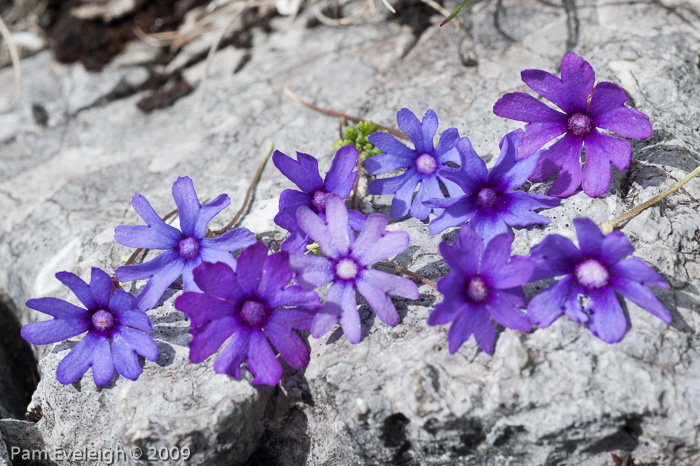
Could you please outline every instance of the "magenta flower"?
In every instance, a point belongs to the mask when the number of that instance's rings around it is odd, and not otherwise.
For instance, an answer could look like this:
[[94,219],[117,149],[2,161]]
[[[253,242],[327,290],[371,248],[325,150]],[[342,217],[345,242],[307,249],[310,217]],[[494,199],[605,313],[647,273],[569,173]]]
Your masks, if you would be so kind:
[[468,226],[462,226],[457,241],[452,245],[443,242],[438,246],[446,263],[453,271],[438,281],[438,291],[444,295],[444,299],[436,306],[428,319],[428,324],[432,326],[452,323],[448,333],[448,347],[451,354],[455,353],[463,343],[473,334],[480,347],[487,353],[492,355],[495,339],[495,330],[490,317],[505,327],[522,331],[531,331],[531,326],[523,312],[517,308],[525,306],[525,297],[522,287],[531,277],[535,267],[533,261],[526,257],[518,256],[511,257],[511,246],[513,238],[506,234],[498,235],[487,244],[484,251],[482,238]]
[[151,309],[156,305],[168,287],[181,275],[185,291],[199,291],[192,276],[194,268],[203,262],[225,262],[235,270],[236,262],[231,253],[256,242],[253,233],[244,228],[233,229],[216,238],[205,238],[208,223],[219,213],[230,204],[230,198],[223,193],[207,204],[201,206],[194,189],[192,181],[189,177],[179,177],[172,187],[173,197],[178,208],[181,231],[165,223],[142,195],[136,194],[132,199],[132,206],[148,225],[142,226],[118,226],[115,230],[115,240],[125,246],[137,248],[166,250],[162,254],[151,260],[142,264],[119,266],[115,272],[115,276],[121,283],[136,280],[149,280],[137,298],[140,309]]
[[214,372],[230,375],[240,380],[240,365],[247,360],[248,369],[255,377],[251,384],[277,385],[282,373],[282,367],[269,343],[293,369],[302,369],[307,366],[309,359],[309,349],[294,329],[308,330],[315,313],[321,305],[320,299],[315,292],[302,290],[299,286],[288,286],[292,276],[289,266],[289,252],[279,252],[268,256],[266,245],[258,242],[245,249],[238,258],[238,271],[234,272],[226,263],[203,263],[194,270],[194,280],[203,293],[185,292],[175,300],[175,307],[187,315],[191,322],[190,362],[200,363],[216,352],[230,336],[231,340],[214,362]]
[[[375,132],[369,136],[369,141],[385,153],[368,158],[364,163],[369,174],[381,174],[400,169],[406,169],[401,175],[372,181],[368,187],[369,193],[377,195],[394,194],[392,203],[391,216],[397,219],[406,215],[410,211],[412,216],[422,220],[429,216],[431,208],[424,204],[425,200],[444,197],[438,181],[443,182],[451,197],[463,194],[457,185],[441,177],[438,171],[450,162],[459,163],[459,155],[455,147],[455,143],[459,137],[458,130],[454,128],[448,129],[442,133],[437,147],[433,147],[433,141],[438,125],[438,120],[434,110],[428,110],[421,123],[411,111],[405,108],[396,113],[399,127],[413,142],[415,149],[410,149],[386,132]],[[412,196],[420,184],[415,199]]]
[[[622,259],[634,252],[634,248],[622,232],[616,231],[604,236],[593,220],[586,218],[574,219],[580,250],[568,239],[559,235],[550,235],[531,250],[531,256],[536,265],[533,281],[564,275],[561,279],[535,296],[528,305],[528,317],[534,325],[545,328],[564,313],[573,321],[581,323],[588,322],[592,334],[608,343],[615,343],[623,338],[627,329],[627,320],[616,295],[616,291],[668,324],[673,318],[647,286],[652,285],[667,289],[668,285],[660,275],[639,258]],[[588,296],[588,306],[583,310],[578,296]]]
[[[347,198],[351,192],[358,175],[358,171],[354,171],[357,165],[358,153],[356,146],[348,145],[340,148],[336,153],[324,181],[320,177],[317,159],[307,154],[297,152],[297,161],[279,151],[275,151],[273,155],[273,163],[284,175],[298,186],[301,191],[287,189],[282,192],[279,201],[279,212],[273,220],[278,225],[291,233],[282,244],[281,249],[287,251],[304,252],[309,239],[307,234],[299,228],[296,218],[297,207],[304,205],[310,208],[320,216],[325,219],[326,198],[330,194],[334,194],[343,199]],[[349,227],[353,230],[359,231],[363,226],[365,218],[359,211],[349,210]]]
[[[606,191],[610,184],[611,164],[621,170],[627,169],[631,159],[631,148],[629,142],[600,132],[599,128],[614,132],[623,137],[641,139],[650,137],[652,133],[651,123],[645,114],[624,104],[628,99],[626,92],[618,85],[608,82],[601,82],[594,86],[595,76],[593,69],[584,59],[573,53],[568,53],[562,58],[561,79],[543,70],[528,69],[521,73],[522,80],[532,89],[546,99],[557,105],[564,113],[551,108],[530,95],[520,92],[506,94],[495,104],[493,110],[496,115],[528,123],[523,130],[517,130],[522,133],[518,158],[524,158],[535,152],[548,142],[565,133],[563,138],[541,152],[537,165],[530,179],[536,182],[540,182],[555,174],[560,173],[548,194],[563,197],[570,195],[582,184],[584,192],[590,196],[598,196]],[[585,167],[581,169],[581,151],[585,144]]]
[[382,322],[391,326],[398,325],[400,317],[391,300],[390,295],[400,296],[411,299],[418,299],[418,288],[411,280],[368,268],[379,261],[403,252],[409,246],[409,235],[404,232],[386,232],[387,216],[380,214],[371,214],[353,244],[347,232],[348,216],[343,200],[331,194],[327,199],[325,221],[308,207],[300,207],[297,212],[297,218],[300,226],[321,248],[327,257],[297,254],[290,255],[290,267],[295,274],[295,281],[309,289],[332,283],[323,305],[311,323],[311,334],[316,339],[326,334],[338,321],[350,344],[357,344],[361,338],[361,328],[355,292],[359,291]]
[[26,306],[51,316],[55,319],[26,324],[21,331],[22,337],[29,342],[38,345],[51,344],[88,332],[58,365],[56,375],[60,384],[69,384],[80,378],[91,366],[95,385],[104,385],[112,378],[115,368],[120,375],[133,381],[143,372],[138,359],[138,354],[153,362],[158,357],[158,346],[148,333],[153,331],[149,316],[137,307],[136,300],[132,295],[120,289],[115,289],[109,275],[100,269],[92,267],[89,285],[74,274],[67,272],[57,272],[56,278],[69,287],[82,303],[85,309],[56,298],[48,297],[28,300]]
[[438,234],[447,228],[457,226],[468,221],[470,226],[486,243],[499,234],[508,233],[509,226],[526,226],[534,224],[550,224],[550,219],[536,213],[534,210],[554,207],[560,204],[560,199],[515,190],[523,185],[531,174],[537,161],[537,154],[520,161],[516,161],[518,138],[517,134],[511,133],[505,137],[498,161],[489,173],[484,162],[473,150],[470,140],[464,136],[455,143],[461,159],[461,169],[445,168],[439,171],[440,176],[456,183],[463,191],[463,195],[446,199],[431,199],[424,204],[433,207],[446,209],[429,224],[430,235]]

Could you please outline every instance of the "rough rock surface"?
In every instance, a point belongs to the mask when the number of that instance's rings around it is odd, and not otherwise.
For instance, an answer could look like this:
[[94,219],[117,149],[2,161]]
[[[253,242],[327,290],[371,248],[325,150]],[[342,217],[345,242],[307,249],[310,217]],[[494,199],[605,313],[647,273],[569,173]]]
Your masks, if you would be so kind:
[[[256,34],[248,63],[239,70],[244,51],[226,48],[215,55],[199,116],[192,116],[196,93],[182,99],[171,108],[144,115],[136,107],[140,94],[123,99],[106,98],[123,81],[138,83],[147,75],[139,66],[112,65],[99,74],[86,73],[79,65],[56,65],[47,50],[24,61],[25,97],[15,113],[0,116],[0,292],[16,303],[21,324],[41,317],[20,304],[32,297],[49,296],[75,299],[52,275],[65,269],[86,277],[93,265],[112,272],[131,252],[113,242],[114,226],[140,222],[128,203],[135,192],[145,195],[162,215],[173,209],[170,188],[177,176],[190,175],[200,195],[230,194],[234,202],[215,226],[223,225],[238,207],[268,141],[284,152],[303,151],[320,157],[322,170],[330,166],[330,145],[337,136],[337,122],[313,112],[282,96],[284,86],[322,105],[391,125],[399,108],[408,107],[420,114],[433,107],[444,129],[453,125],[472,140],[477,153],[492,163],[501,136],[518,125],[492,115],[491,106],[504,92],[527,91],[518,74],[524,67],[556,71],[566,50],[582,54],[594,67],[598,79],[619,82],[631,96],[631,104],[650,115],[656,131],[650,140],[632,142],[634,159],[628,172],[614,172],[611,190],[595,200],[578,193],[546,213],[553,225],[516,232],[515,253],[524,254],[548,233],[574,237],[571,220],[581,214],[603,222],[656,195],[700,164],[700,68],[700,7],[678,0],[640,2],[507,0],[473,3],[461,17],[462,29],[431,27],[419,35],[394,20],[343,28],[304,28],[304,17],[291,24],[276,18],[272,35]],[[162,355],[156,363],[147,362],[137,383],[116,376],[106,387],[96,388],[89,373],[79,382],[63,387],[54,379],[55,367],[76,340],[38,349],[42,378],[32,403],[44,411],[36,429],[45,449],[189,447],[194,455],[186,464],[375,465],[608,465],[611,451],[632,454],[639,464],[688,465],[700,463],[700,338],[700,219],[697,214],[700,182],[696,181],[623,226],[641,257],[653,265],[672,285],[669,291],[654,290],[675,317],[670,327],[628,302],[632,326],[622,343],[606,346],[581,326],[562,319],[548,329],[529,333],[501,332],[493,357],[480,352],[472,338],[452,357],[446,349],[446,327],[430,328],[424,322],[440,296],[423,285],[419,301],[396,300],[403,323],[388,329],[363,304],[364,340],[352,347],[338,333],[310,342],[313,359],[304,373],[286,373],[279,387],[261,390],[212,372],[212,360],[196,366],[187,362],[187,322],[172,306],[175,290],[151,315]],[[274,248],[284,237],[273,223],[279,192],[291,184],[269,164],[242,224]],[[448,272],[437,251],[438,241],[454,239],[454,231],[431,239],[424,224],[410,218],[389,227],[410,232],[413,245],[395,261],[434,280]],[[368,196],[363,178],[362,212],[389,212],[390,198]],[[186,80],[198,83],[204,63],[184,70]],[[0,70],[0,89],[12,89],[11,70]],[[36,119],[38,105],[46,118]],[[531,188],[545,193],[546,185]]]

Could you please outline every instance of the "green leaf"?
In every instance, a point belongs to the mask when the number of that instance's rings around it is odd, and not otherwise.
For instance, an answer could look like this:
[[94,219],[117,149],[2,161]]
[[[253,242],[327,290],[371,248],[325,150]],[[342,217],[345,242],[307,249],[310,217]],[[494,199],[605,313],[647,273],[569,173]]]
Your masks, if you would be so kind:
[[440,24],[440,28],[446,24],[456,17],[471,1],[472,0],[464,0],[444,21]]

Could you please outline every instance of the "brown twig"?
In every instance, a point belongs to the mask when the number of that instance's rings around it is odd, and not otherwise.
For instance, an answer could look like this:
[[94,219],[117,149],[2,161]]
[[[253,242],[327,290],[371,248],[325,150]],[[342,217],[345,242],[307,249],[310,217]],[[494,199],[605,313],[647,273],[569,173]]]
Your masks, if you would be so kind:
[[403,267],[393,264],[389,262],[385,262],[378,262],[374,265],[392,268],[397,270],[418,280],[425,284],[426,284],[437,290],[437,286],[436,283],[422,276]]
[[[322,108],[302,99],[297,96],[289,89],[285,87],[282,91],[290,98],[316,111],[326,115],[337,117],[341,117],[354,122],[359,122],[364,121],[364,119],[332,110]],[[394,128],[382,125],[377,125],[378,128],[395,136],[408,140],[410,139],[406,134]]]
[[245,211],[253,191],[259,180],[266,163],[273,151],[274,146],[271,142],[260,162],[256,173],[248,189],[243,203],[240,209],[231,221],[222,229],[212,232],[210,236],[219,236],[230,230],[238,221]]

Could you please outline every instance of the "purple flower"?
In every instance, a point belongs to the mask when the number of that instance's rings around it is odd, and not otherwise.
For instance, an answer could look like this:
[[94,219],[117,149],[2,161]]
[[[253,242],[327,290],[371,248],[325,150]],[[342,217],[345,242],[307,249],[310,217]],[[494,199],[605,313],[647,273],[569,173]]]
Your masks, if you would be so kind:
[[[439,182],[443,182],[451,197],[463,194],[457,185],[442,178],[438,171],[449,162],[459,163],[459,156],[455,147],[455,143],[459,137],[458,131],[455,127],[442,132],[437,148],[433,146],[433,141],[438,125],[438,120],[434,110],[428,110],[421,123],[414,114],[404,107],[397,114],[397,121],[401,130],[408,135],[416,149],[410,149],[386,132],[375,132],[369,136],[369,141],[384,153],[367,159],[364,163],[369,174],[380,174],[399,169],[406,169],[401,175],[372,181],[368,187],[370,194],[395,194],[392,203],[391,216],[397,219],[406,215],[409,211],[413,217],[421,220],[427,218],[432,208],[425,205],[423,201],[434,198],[444,198]],[[419,188],[414,200],[413,194],[419,184]]]
[[432,199],[425,202],[428,206],[446,209],[430,223],[429,229],[432,236],[447,229],[469,221],[470,227],[480,235],[486,243],[499,234],[508,233],[508,226],[525,226],[535,224],[550,224],[550,219],[535,213],[535,209],[550,208],[559,205],[560,199],[513,190],[522,186],[533,171],[537,160],[537,154],[520,161],[516,161],[516,154],[518,146],[518,136],[511,132],[505,138],[498,161],[489,173],[483,160],[475,153],[468,138],[460,138],[455,145],[461,157],[461,169],[444,168],[440,172],[440,176],[453,181],[464,191],[464,195],[447,199]]
[[230,375],[240,380],[240,365],[247,360],[248,369],[254,374],[253,384],[276,385],[280,380],[282,368],[271,347],[270,342],[281,356],[293,369],[303,369],[309,362],[309,349],[294,329],[308,330],[315,312],[322,305],[316,292],[303,290],[298,286],[287,286],[293,277],[289,267],[289,252],[279,252],[268,256],[265,245],[258,242],[247,248],[239,256],[237,273],[224,263],[203,263],[194,270],[194,280],[205,293],[185,292],[175,300],[175,307],[187,315],[191,322],[190,362],[200,363],[216,352],[226,340],[232,337],[230,342],[217,357],[214,363],[215,372]]
[[[358,171],[354,171],[357,165],[358,153],[356,146],[348,145],[342,147],[336,152],[329,171],[326,175],[325,180],[321,180],[316,159],[308,154],[297,152],[297,161],[279,151],[275,151],[273,155],[273,163],[284,175],[298,186],[301,191],[287,189],[281,193],[279,204],[279,211],[274,220],[277,225],[292,233],[282,244],[281,249],[287,251],[304,252],[309,239],[307,234],[299,228],[296,218],[297,207],[304,205],[310,208],[325,220],[326,199],[329,194],[334,194],[345,200],[351,192],[358,175]],[[349,227],[353,230],[359,231],[363,226],[365,218],[359,211],[349,210]]]
[[[622,259],[634,252],[634,248],[622,232],[616,231],[604,236],[593,220],[586,218],[574,219],[580,250],[568,239],[559,235],[549,235],[538,245],[532,248],[531,255],[536,264],[533,281],[562,275],[566,276],[534,297],[528,305],[528,317],[533,324],[543,328],[547,327],[564,312],[574,322],[589,323],[589,328],[595,336],[608,343],[614,343],[622,339],[627,329],[627,319],[614,292],[619,293],[667,323],[671,323],[672,317],[647,286],[654,285],[667,289],[668,285],[660,275],[639,258]],[[588,305],[583,311],[579,296],[588,296]]]
[[492,354],[495,340],[495,330],[490,318],[492,316],[499,324],[509,328],[524,331],[531,331],[531,326],[523,312],[516,307],[525,307],[525,296],[521,285],[530,279],[535,267],[533,261],[526,257],[518,256],[511,257],[511,246],[513,238],[507,234],[498,235],[487,244],[482,256],[483,242],[481,236],[466,225],[460,229],[457,241],[451,246],[443,242],[438,246],[446,263],[453,271],[438,281],[438,290],[444,295],[444,299],[435,308],[428,319],[429,326],[442,325],[453,322],[448,333],[448,345],[450,353],[454,354],[473,332],[478,345],[488,354]]
[[[568,53],[562,58],[561,79],[543,70],[528,69],[521,73],[522,80],[533,90],[559,107],[564,113],[554,110],[530,95],[520,92],[505,94],[494,106],[493,113],[502,117],[528,122],[522,133],[518,157],[523,158],[535,152],[548,142],[565,133],[565,136],[550,147],[542,151],[536,167],[530,179],[537,182],[543,181],[556,173],[560,173],[549,193],[556,196],[564,197],[570,195],[582,184],[584,192],[590,196],[597,196],[605,192],[611,181],[611,164],[621,170],[627,169],[631,159],[631,148],[628,141],[601,133],[598,128],[606,129],[628,138],[649,138],[653,132],[648,116],[623,104],[629,99],[626,93],[619,85],[608,82],[601,82],[594,86],[595,76],[593,69],[584,59],[573,53]],[[580,157],[584,143],[586,161],[582,173]]]
[[27,300],[27,307],[52,316],[54,319],[27,324],[21,330],[22,338],[36,345],[51,344],[88,332],[83,338],[58,365],[56,375],[60,383],[69,384],[80,378],[92,366],[94,383],[102,386],[111,380],[115,367],[117,372],[126,378],[134,380],[143,372],[137,356],[140,355],[151,361],[156,361],[159,349],[152,337],[145,332],[153,331],[149,316],[137,307],[136,300],[132,295],[120,289],[114,289],[112,280],[108,274],[97,268],[92,268],[89,286],[75,274],[67,272],[58,272],[55,277],[72,290],[86,309],[56,298],[47,297]]
[[363,228],[353,244],[347,232],[348,216],[343,200],[331,194],[327,199],[326,222],[307,207],[300,207],[296,214],[300,226],[320,246],[327,257],[297,254],[290,255],[290,267],[295,273],[295,279],[302,287],[313,288],[332,283],[323,306],[315,316],[311,325],[312,337],[319,338],[328,332],[338,321],[349,342],[355,344],[361,340],[361,326],[356,300],[356,291],[360,292],[380,320],[390,326],[398,325],[400,318],[389,296],[394,295],[412,299],[418,299],[418,288],[411,280],[368,268],[375,263],[404,251],[409,246],[409,235],[405,232],[386,232],[387,216],[380,214],[373,214],[368,217]]
[[152,309],[172,282],[182,275],[184,291],[199,291],[192,276],[193,269],[203,262],[225,262],[235,270],[236,262],[231,253],[256,242],[253,233],[244,228],[233,229],[216,238],[205,238],[208,223],[220,212],[230,204],[230,198],[223,193],[207,204],[201,206],[194,189],[192,181],[189,177],[179,177],[172,187],[173,197],[178,208],[181,231],[165,223],[154,210],[144,196],[137,194],[132,198],[132,206],[148,225],[142,226],[118,226],[115,230],[115,240],[125,246],[137,248],[166,250],[162,254],[145,263],[118,267],[115,272],[115,276],[121,283],[136,280],[149,280],[137,298],[141,309]]

